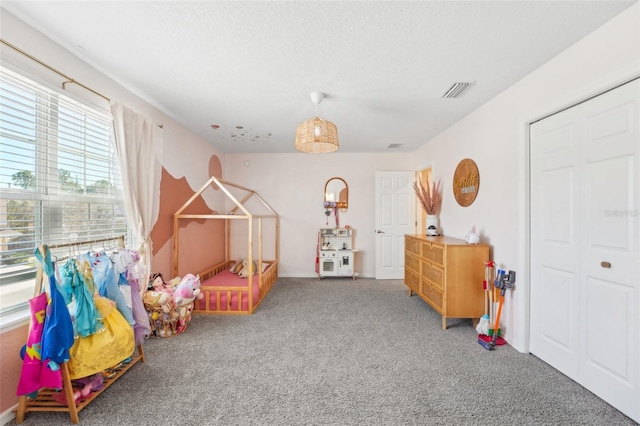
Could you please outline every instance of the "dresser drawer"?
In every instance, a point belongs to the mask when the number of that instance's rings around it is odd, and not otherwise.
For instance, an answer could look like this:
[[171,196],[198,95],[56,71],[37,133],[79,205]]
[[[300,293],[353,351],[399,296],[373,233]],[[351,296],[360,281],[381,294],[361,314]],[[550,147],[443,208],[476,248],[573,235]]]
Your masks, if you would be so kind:
[[444,247],[442,246],[426,242],[421,242],[421,256],[432,261],[440,266],[444,266]]
[[421,264],[422,267],[421,272],[422,277],[430,282],[432,286],[436,288],[441,291],[445,290],[444,289],[444,270],[426,261],[422,261]]
[[431,287],[427,281],[423,280],[421,284],[421,295],[437,310],[442,314],[443,308],[443,293],[432,287]]
[[406,238],[405,236],[405,250],[410,253],[420,256],[420,242],[415,239],[407,236]]
[[413,272],[418,273],[420,272],[420,262],[418,258],[414,256],[408,255],[410,254],[405,254],[405,268],[410,268]]
[[404,276],[405,285],[417,292],[419,291],[420,283],[420,279],[419,275],[407,269],[405,269]]

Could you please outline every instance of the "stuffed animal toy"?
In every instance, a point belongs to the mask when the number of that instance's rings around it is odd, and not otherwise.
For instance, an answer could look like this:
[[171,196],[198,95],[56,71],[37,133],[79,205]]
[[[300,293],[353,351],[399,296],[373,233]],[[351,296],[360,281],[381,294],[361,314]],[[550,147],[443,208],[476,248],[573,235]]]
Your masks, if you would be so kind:
[[[243,260],[243,266],[239,273],[238,274],[239,277],[244,278],[248,278],[249,274],[249,265],[247,259]],[[253,274],[255,274],[257,269],[257,266],[255,262],[252,262],[253,266]]]
[[477,232],[476,233],[476,229],[475,225],[474,225],[469,232],[469,233],[466,237],[466,242],[469,244],[478,244],[479,242],[479,236]]
[[172,303],[171,295],[168,293],[163,291],[147,290],[143,296],[143,302],[146,308],[151,311],[156,311],[161,310],[165,313],[168,313],[172,308],[171,301]]
[[169,290],[172,293],[182,280],[179,276],[177,276],[165,283],[165,288]]
[[179,285],[175,289],[173,293],[173,303],[176,308],[191,303],[196,299],[200,299],[205,296],[201,294],[200,285],[201,285],[199,277],[192,274],[187,274],[182,279]]

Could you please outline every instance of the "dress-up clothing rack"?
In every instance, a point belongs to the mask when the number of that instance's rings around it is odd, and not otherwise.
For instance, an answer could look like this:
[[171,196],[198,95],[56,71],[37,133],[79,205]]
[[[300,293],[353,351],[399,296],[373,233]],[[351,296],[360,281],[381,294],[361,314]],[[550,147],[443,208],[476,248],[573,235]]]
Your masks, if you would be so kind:
[[[77,403],[74,396],[74,391],[68,366],[66,361],[60,364],[62,379],[63,390],[65,398],[66,406],[60,404],[53,396],[59,392],[59,389],[42,388],[37,392],[37,396],[33,399],[25,395],[20,396],[16,410],[16,424],[23,423],[26,413],[31,412],[68,412],[72,423],[77,424],[79,421],[79,412],[87,406],[99,395],[127,371],[137,363],[145,361],[142,344],[138,344],[136,348],[135,352],[131,355],[128,362],[122,363],[112,369],[113,374],[105,375],[102,389],[93,392],[85,399]],[[36,275],[36,283],[34,291],[34,296],[41,294],[45,272],[39,263]],[[112,239],[91,241],[91,244],[101,242],[112,241]],[[124,239],[119,237],[116,241],[120,241],[120,247],[124,246]],[[43,245],[39,249],[44,256]],[[67,245],[57,245],[56,249]]]

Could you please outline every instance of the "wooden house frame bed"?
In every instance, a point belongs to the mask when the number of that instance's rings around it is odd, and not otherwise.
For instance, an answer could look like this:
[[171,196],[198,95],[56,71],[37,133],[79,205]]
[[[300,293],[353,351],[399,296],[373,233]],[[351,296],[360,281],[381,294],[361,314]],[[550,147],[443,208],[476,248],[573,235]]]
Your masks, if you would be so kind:
[[[187,219],[225,220],[225,261],[205,268],[198,272],[201,283],[201,291],[204,297],[195,302],[194,313],[221,314],[252,314],[268,293],[277,279],[279,255],[279,216],[264,200],[259,194],[252,190],[213,176],[174,214],[173,237],[173,275],[178,276],[178,265],[180,245],[179,236],[179,221]],[[206,189],[215,185],[229,198],[233,206],[227,214],[187,214],[183,213]],[[242,221],[246,222],[247,242],[246,257],[249,274],[248,278],[240,278],[229,271],[238,259],[231,259],[232,225]],[[273,232],[273,258],[267,259],[263,258],[263,221]],[[254,199],[266,210],[267,214],[253,214],[247,206],[248,202]],[[241,199],[230,192],[231,187],[243,195]]]

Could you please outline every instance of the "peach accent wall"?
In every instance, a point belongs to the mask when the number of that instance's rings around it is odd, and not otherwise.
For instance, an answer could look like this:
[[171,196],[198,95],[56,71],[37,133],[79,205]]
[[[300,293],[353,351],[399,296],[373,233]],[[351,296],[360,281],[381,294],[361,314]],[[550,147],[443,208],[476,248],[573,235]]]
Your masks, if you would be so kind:
[[[200,188],[192,189],[185,178],[176,179],[163,167],[160,194],[160,210],[158,219],[151,233],[151,238],[154,245],[154,257],[152,263],[152,273],[162,273],[166,281],[173,278],[173,215]],[[179,224],[179,239],[180,243],[178,276],[190,273],[196,273],[205,268],[214,264],[213,262],[222,262],[225,256],[224,233],[224,221],[218,220],[181,220]],[[184,213],[197,214],[216,214],[216,211],[208,207],[202,197],[197,197]],[[209,169],[221,173],[221,166],[218,157],[213,155],[209,163]]]
[[225,245],[224,220],[208,220],[203,223],[196,221],[184,220],[180,222],[187,224],[179,229],[179,265],[178,276],[183,276],[188,273],[196,274],[206,268],[225,261]]
[[24,325],[2,333],[0,336],[0,358],[1,362],[0,375],[0,413],[4,412],[14,406],[17,402],[16,392],[22,364],[22,360],[20,357],[20,350],[27,340],[28,329],[28,325]]

